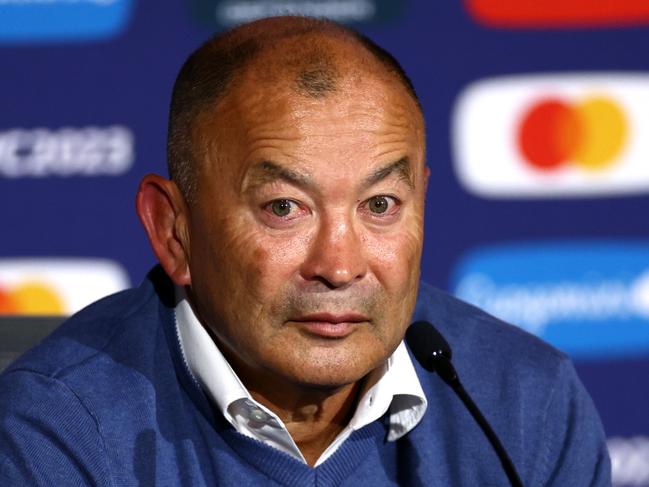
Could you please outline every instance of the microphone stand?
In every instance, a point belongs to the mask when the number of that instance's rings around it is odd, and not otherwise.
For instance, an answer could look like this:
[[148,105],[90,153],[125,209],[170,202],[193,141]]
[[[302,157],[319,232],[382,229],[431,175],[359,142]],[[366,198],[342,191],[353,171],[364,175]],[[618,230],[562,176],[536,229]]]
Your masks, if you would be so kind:
[[510,482],[513,487],[524,487],[513,463],[509,457],[499,439],[475,403],[466,391],[461,383],[457,374],[450,360],[449,360],[441,354],[432,353],[431,357],[438,375],[451,387],[462,401],[489,440],[497,455]]
[[450,347],[444,338],[431,323],[424,321],[417,321],[410,326],[406,333],[407,340],[415,356],[425,369],[437,373],[444,382],[451,387],[464,404],[480,427],[494,449],[509,480],[512,487],[524,487],[514,465],[499,439],[475,403],[466,391],[460,381],[457,373],[451,361],[452,353]]

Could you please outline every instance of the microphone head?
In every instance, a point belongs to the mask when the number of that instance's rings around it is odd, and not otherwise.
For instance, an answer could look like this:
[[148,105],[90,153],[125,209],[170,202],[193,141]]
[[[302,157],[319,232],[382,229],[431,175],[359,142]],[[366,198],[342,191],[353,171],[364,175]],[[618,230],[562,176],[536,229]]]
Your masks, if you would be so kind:
[[442,357],[449,361],[452,359],[452,352],[448,343],[444,338],[430,322],[424,321],[416,321],[409,326],[406,332],[406,341],[417,361],[426,369],[432,372],[436,371],[436,366],[437,358]]

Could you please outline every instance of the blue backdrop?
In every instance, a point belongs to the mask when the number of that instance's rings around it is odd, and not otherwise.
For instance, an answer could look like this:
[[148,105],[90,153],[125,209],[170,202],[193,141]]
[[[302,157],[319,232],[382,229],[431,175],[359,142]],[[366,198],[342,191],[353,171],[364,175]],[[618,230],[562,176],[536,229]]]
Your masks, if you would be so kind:
[[[595,2],[546,0],[543,12],[528,8],[534,2],[485,0],[444,2],[425,0],[228,0],[9,0],[0,2],[1,109],[0,114],[0,311],[30,313],[24,298],[38,296],[44,305],[60,297],[107,278],[105,290],[138,283],[155,261],[134,211],[134,195],[140,178],[147,172],[164,172],[167,112],[172,83],[185,57],[210,34],[233,22],[280,11],[324,15],[352,23],[395,55],[409,73],[422,100],[427,121],[428,162],[432,172],[428,191],[423,278],[546,338],[571,355],[602,416],[610,441],[617,485],[649,485],[649,237],[648,232],[649,186],[649,105],[649,15],[641,1]],[[59,269],[83,263],[98,275],[67,274]],[[70,303],[58,306],[64,313],[75,309]],[[34,268],[55,265],[37,274]]]

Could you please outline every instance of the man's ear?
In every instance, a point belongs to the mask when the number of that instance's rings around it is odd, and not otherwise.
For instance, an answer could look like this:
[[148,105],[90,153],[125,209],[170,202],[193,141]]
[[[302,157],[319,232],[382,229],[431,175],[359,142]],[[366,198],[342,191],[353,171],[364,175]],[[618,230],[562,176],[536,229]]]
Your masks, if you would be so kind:
[[140,183],[136,198],[136,207],[139,218],[144,227],[153,250],[161,265],[167,274],[176,285],[183,286],[192,284],[189,267],[189,221],[188,208],[180,191],[174,182],[155,174],[147,174]]

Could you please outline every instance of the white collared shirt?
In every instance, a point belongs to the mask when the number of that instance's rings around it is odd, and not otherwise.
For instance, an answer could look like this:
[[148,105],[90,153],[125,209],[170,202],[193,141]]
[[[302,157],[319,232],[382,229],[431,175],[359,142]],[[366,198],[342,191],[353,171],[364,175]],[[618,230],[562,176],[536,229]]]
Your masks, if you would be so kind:
[[[254,400],[193,312],[182,288],[176,288],[177,304],[175,310],[177,332],[184,358],[192,375],[231,425],[240,433],[270,445],[305,463],[305,459],[280,418],[266,407]],[[328,459],[352,433],[378,419],[390,409],[390,423],[387,441],[395,441],[413,429],[419,422],[425,413],[427,402],[419,381],[403,341],[383,365],[370,373],[355,412],[350,422],[322,454],[316,463],[316,467]]]

